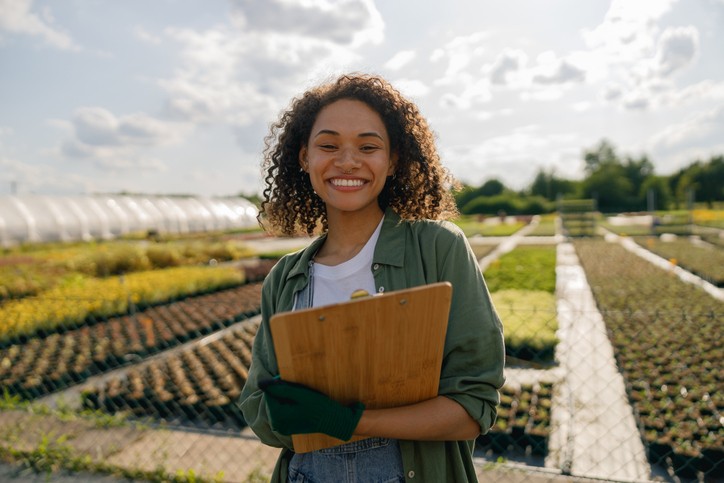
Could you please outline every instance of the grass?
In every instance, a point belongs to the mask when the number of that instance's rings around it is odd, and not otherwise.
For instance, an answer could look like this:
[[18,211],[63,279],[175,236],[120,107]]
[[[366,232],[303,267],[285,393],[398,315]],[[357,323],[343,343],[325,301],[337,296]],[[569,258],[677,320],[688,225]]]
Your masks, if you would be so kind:
[[[0,411],[20,411],[33,414],[30,419],[23,417],[24,423],[12,423],[0,429],[0,460],[20,466],[33,473],[45,474],[49,479],[51,474],[63,471],[92,473],[110,475],[135,481],[187,483],[200,483],[224,481],[223,471],[211,477],[198,475],[194,469],[178,470],[174,473],[161,462],[151,471],[123,467],[107,463],[102,459],[94,459],[91,455],[76,448],[70,443],[79,435],[78,431],[125,426],[141,429],[147,429],[141,424],[127,421],[119,416],[112,416],[112,424],[109,424],[109,416],[94,412],[85,411],[74,413],[68,410],[55,410],[40,404],[21,401],[5,393],[0,400]],[[35,418],[55,418],[53,425],[62,434],[57,435],[55,430],[40,431],[34,428]],[[258,474],[247,480],[258,482],[264,481]],[[82,424],[63,424],[79,420]],[[23,424],[29,424],[29,428],[23,428]]]

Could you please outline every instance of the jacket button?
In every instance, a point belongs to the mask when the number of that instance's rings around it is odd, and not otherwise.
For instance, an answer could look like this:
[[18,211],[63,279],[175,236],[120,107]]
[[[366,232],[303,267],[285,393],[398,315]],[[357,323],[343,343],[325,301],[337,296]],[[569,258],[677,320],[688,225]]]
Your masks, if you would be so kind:
[[382,287],[379,287],[378,291],[379,293],[383,293],[385,290],[384,286],[380,286]]
[[415,476],[415,472],[411,470],[408,473],[408,477],[410,478],[414,478]]
[[373,270],[375,270],[375,271],[379,269],[379,264],[375,263],[373,266]]

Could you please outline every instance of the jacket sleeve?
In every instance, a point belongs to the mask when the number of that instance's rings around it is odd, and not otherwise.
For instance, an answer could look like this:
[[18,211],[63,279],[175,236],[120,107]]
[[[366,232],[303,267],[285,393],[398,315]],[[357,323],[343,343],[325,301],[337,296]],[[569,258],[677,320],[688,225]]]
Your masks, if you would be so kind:
[[499,390],[504,382],[504,371],[505,354],[502,324],[493,306],[491,298],[474,254],[462,232],[455,227],[450,234],[455,239],[451,240],[447,236],[437,239],[438,273],[440,278],[451,282],[453,286],[452,301],[444,350],[439,393],[456,401],[480,424],[481,434],[486,434],[495,421],[499,399]]
[[252,353],[252,360],[247,379],[237,403],[242,411],[245,421],[262,442],[270,446],[292,449],[292,441],[290,436],[283,435],[272,430],[263,393],[258,387],[258,381],[278,375],[278,369],[269,324],[270,317],[274,312],[274,298],[273,277],[269,276],[265,281],[262,292],[262,319],[253,344]]

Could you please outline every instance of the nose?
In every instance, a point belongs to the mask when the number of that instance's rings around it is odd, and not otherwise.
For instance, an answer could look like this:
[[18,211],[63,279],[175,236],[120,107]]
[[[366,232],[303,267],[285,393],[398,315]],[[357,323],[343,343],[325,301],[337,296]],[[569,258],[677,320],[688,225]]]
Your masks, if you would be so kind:
[[354,150],[349,148],[346,148],[341,150],[335,164],[340,169],[345,172],[349,172],[353,169],[359,168],[359,162],[356,157],[356,154]]

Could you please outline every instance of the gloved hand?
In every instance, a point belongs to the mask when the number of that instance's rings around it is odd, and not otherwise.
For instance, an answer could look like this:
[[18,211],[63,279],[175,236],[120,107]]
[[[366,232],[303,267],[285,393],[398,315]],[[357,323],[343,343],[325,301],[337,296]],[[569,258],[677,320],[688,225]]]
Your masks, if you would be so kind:
[[351,438],[365,408],[363,404],[358,402],[347,406],[342,405],[320,392],[300,384],[285,381],[276,377],[259,382],[259,388],[264,392],[269,412],[272,428],[283,435],[318,433],[323,433],[341,440],[346,441]]

